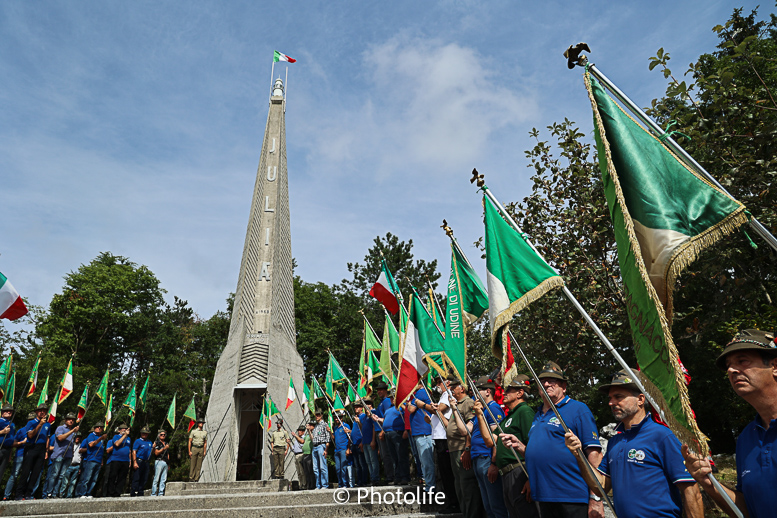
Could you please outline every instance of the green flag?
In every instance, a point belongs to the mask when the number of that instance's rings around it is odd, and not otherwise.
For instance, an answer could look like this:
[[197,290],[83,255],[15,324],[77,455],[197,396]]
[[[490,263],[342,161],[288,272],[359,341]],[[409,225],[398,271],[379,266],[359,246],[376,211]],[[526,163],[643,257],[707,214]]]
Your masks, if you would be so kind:
[[513,316],[552,289],[563,286],[563,280],[536,252],[527,242],[524,237],[507,223],[490,200],[484,195],[485,217],[485,234],[489,311],[492,350],[495,356],[501,359],[504,373],[504,385],[508,385],[517,373],[509,346],[505,347],[509,325]]
[[260,426],[265,430],[269,430],[271,424],[271,420],[268,414],[268,406],[265,401],[262,409],[259,420]]
[[4,397],[10,377],[12,362],[12,354],[6,358],[0,366],[0,397]]
[[365,316],[365,326],[364,335],[365,347],[364,347],[366,351],[377,351],[381,350],[382,346],[381,341],[379,340],[371,326]]
[[447,376],[447,368],[442,358],[447,358],[447,352],[445,348],[445,340],[440,330],[435,323],[433,318],[416,292],[415,296],[411,297],[411,314],[412,326],[408,326],[415,331],[417,339],[424,354],[424,359],[427,360],[427,365],[438,372],[443,376]]
[[5,397],[7,404],[14,405],[15,394],[16,374],[16,370],[14,367],[8,384],[8,388]]
[[193,396],[191,401],[183,415],[183,417],[188,418],[190,421],[188,425],[188,431],[191,431],[191,429],[194,425],[197,419],[196,412],[195,401],[195,397]]
[[147,393],[149,385],[150,375],[149,373],[140,394],[138,398],[140,402],[142,408],[145,412],[147,397]]
[[384,376],[388,380],[387,383],[391,384],[391,382],[387,376],[391,376],[391,370],[387,373],[383,371],[382,367],[375,356],[371,351],[368,355],[368,360],[367,369],[370,376],[367,380],[367,384],[377,377]]
[[106,405],[108,401],[108,392],[107,394],[108,386],[108,382],[109,372],[107,368],[105,373],[98,387],[96,394],[101,400],[104,405]]
[[335,396],[333,405],[333,409],[336,411],[340,410],[344,411],[345,409],[345,405],[342,400],[340,395],[339,392],[335,392]]
[[268,393],[265,397],[265,401],[264,405],[267,409],[267,416],[270,418],[281,413],[271,398]]
[[650,382],[645,388],[663,410],[668,425],[682,442],[699,445],[701,454],[707,455],[706,438],[699,429],[692,412],[679,360],[679,354],[671,336],[672,292],[678,275],[702,251],[747,221],[744,206],[712,185],[688,167],[657,138],[637,124],[610,98],[598,82],[586,73],[585,79],[594,113],[595,133],[605,194],[613,222],[620,269],[637,361],[642,373]]
[[399,350],[400,339],[399,334],[393,322],[387,312],[385,314],[385,321],[382,342],[385,348],[387,343],[390,348],[389,354],[398,354]]
[[334,398],[335,390],[334,385],[346,379],[346,377],[342,369],[330,351],[329,356],[329,362],[325,379],[325,390],[327,395],[332,399]]
[[136,385],[134,382],[130,392],[127,396],[122,406],[128,407],[130,414],[134,414],[136,410]]
[[39,398],[38,403],[39,406],[47,403],[48,397],[48,391],[49,377],[48,375],[45,381]]
[[478,275],[462,255],[452,241],[451,270],[447,288],[446,321],[445,341],[444,346],[453,371],[460,380],[466,384],[466,363],[467,353],[466,332],[467,324],[471,325],[484,314],[488,306],[488,296]]
[[315,378],[311,376],[311,383],[313,390],[314,395],[314,399],[318,399],[324,397],[325,397],[324,391],[322,390],[320,385]]
[[171,427],[175,430],[176,401],[177,393],[175,393],[167,413],[167,420]]
[[310,385],[304,382],[304,377],[303,379],[303,391],[304,399],[303,404],[308,402],[313,401],[312,391]]

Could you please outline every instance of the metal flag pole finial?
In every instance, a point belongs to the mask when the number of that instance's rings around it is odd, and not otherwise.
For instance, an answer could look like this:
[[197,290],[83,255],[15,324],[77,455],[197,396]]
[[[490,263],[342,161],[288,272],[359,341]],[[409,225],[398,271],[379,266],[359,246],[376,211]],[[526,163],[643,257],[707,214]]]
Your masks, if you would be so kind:
[[576,66],[585,66],[588,60],[586,56],[582,55],[583,51],[591,53],[589,46],[586,43],[582,42],[575,45],[570,45],[568,49],[564,53],[564,57],[567,58],[567,65],[569,69],[573,69]]
[[470,179],[470,183],[476,183],[479,188],[481,188],[485,185],[484,176],[478,172],[476,168],[473,168],[472,173],[472,178]]
[[443,223],[440,228],[442,228],[447,236],[451,238],[453,238],[453,231],[452,229],[448,224],[446,219],[443,219],[442,223]]

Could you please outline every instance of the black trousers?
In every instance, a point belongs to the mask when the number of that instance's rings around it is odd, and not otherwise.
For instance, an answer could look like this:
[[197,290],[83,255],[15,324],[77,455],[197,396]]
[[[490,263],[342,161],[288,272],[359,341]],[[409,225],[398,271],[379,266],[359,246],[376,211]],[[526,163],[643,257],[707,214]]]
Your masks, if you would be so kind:
[[0,479],[2,479],[6,469],[8,466],[13,464],[13,458],[12,454],[14,449],[12,447],[8,448],[0,448]]
[[108,471],[106,483],[107,485],[107,496],[112,497],[120,497],[125,487],[129,470],[129,461],[113,461],[108,464]]
[[147,481],[149,470],[149,464],[147,460],[138,459],[137,462],[138,466],[133,475],[130,496],[144,496],[144,489]]
[[544,502],[540,502],[539,505],[542,518],[587,518],[588,514],[588,504],[578,503]]
[[539,518],[539,506],[538,502],[527,502],[525,494],[521,493],[527,480],[527,477],[520,468],[516,468],[502,476],[503,493],[504,501],[509,513],[510,518]]
[[19,485],[16,492],[17,498],[31,498],[33,490],[35,489],[35,483],[40,475],[45,465],[45,459],[46,447],[45,443],[33,445],[29,450],[25,451],[19,479]]
[[312,454],[303,455],[301,463],[305,472],[307,487],[306,489],[310,489],[312,490],[316,488],[313,466]]
[[459,507],[457,496],[455,490],[455,485],[454,478],[447,446],[447,439],[434,439],[434,450],[437,467],[439,474],[436,480],[438,486],[435,490],[444,492],[445,496],[444,505],[447,508],[455,508]]

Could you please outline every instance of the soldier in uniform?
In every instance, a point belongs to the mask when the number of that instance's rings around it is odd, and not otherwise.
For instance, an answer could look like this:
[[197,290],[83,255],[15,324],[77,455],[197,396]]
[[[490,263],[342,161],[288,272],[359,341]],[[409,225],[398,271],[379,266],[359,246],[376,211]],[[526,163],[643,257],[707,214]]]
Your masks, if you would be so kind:
[[274,469],[273,478],[280,479],[284,478],[284,473],[285,461],[291,440],[290,436],[283,428],[283,419],[278,417],[276,424],[277,426],[276,430],[270,433],[268,440],[272,449],[272,457]]
[[[754,329],[741,331],[726,346],[716,363],[719,368],[726,370],[729,381],[735,393],[752,406],[756,412],[755,419],[745,427],[737,439],[736,456],[737,484],[734,492],[724,488],[737,507],[753,518],[773,517],[777,508],[777,457],[774,450],[777,445],[777,347],[774,334]],[[724,509],[728,510],[728,505],[714,487],[707,475],[712,471],[709,461],[691,453],[685,444],[683,450],[686,466],[693,477],[712,498]]]
[[196,428],[190,432],[188,443],[188,450],[190,458],[190,463],[189,482],[198,482],[201,473],[202,463],[207,450],[207,432],[203,430],[205,420],[199,417],[196,423]]
[[452,417],[447,421],[446,426],[449,453],[455,482],[454,482],[457,498],[464,518],[480,518],[485,516],[485,512],[472,463],[470,439],[464,430],[466,424],[470,422],[475,415],[474,408],[474,401],[468,396],[467,391],[458,378],[450,380],[450,389],[453,397],[449,399],[449,405],[453,411]]

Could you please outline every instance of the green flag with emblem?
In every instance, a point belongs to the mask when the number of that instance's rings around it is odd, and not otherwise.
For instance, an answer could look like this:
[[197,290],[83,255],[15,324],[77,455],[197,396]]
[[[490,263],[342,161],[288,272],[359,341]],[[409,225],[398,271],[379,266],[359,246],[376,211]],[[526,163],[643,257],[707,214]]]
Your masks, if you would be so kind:
[[123,406],[128,407],[130,413],[133,414],[136,412],[136,383],[133,383],[132,387],[123,404]]
[[195,425],[197,419],[195,401],[195,396],[193,396],[191,401],[183,415],[183,417],[188,418],[190,421],[188,427],[188,431],[191,431],[191,428]]
[[341,367],[330,351],[329,356],[329,361],[325,379],[325,390],[330,399],[333,399],[335,394],[335,385],[340,382],[346,379],[346,377]]
[[333,405],[333,409],[337,411],[340,410],[344,411],[345,409],[345,405],[338,391],[337,393],[336,391]]
[[386,345],[387,343],[390,349],[389,354],[398,354],[399,350],[400,338],[399,334],[393,322],[387,312],[385,312],[385,321],[382,344]]
[[707,452],[706,438],[698,428],[690,404],[677,349],[671,334],[673,289],[682,270],[697,258],[698,254],[747,221],[745,207],[696,173],[665,146],[661,140],[641,127],[612,100],[598,81],[586,73],[585,82],[593,108],[597,148],[604,190],[613,224],[626,304],[637,361],[643,375],[649,380],[646,389],[663,411],[668,425],[682,442],[698,444],[703,455]]
[[11,405],[15,404],[14,403],[15,396],[16,374],[16,370],[14,367],[8,384],[8,388],[5,397],[6,402]]
[[488,297],[485,289],[479,277],[455,244],[451,242],[451,270],[447,288],[447,296],[445,330],[445,349],[454,374],[466,385],[466,367],[467,349],[466,334],[467,324],[471,325],[481,317],[488,308]]

